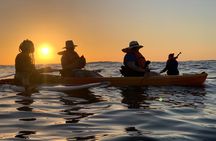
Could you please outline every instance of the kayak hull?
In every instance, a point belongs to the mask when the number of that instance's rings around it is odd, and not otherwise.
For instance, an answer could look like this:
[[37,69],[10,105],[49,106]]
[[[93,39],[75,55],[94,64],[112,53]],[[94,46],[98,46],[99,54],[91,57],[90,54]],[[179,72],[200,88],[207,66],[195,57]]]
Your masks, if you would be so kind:
[[[110,85],[115,86],[165,86],[169,85],[186,86],[202,86],[204,83],[206,79],[208,74],[204,72],[203,73],[197,74],[174,75],[170,76],[166,75],[153,76],[149,77],[85,77],[79,78],[75,77],[71,78],[63,78],[59,76],[47,75],[45,75],[43,81],[40,83],[45,84],[54,84],[73,85],[80,85],[84,84],[102,82],[106,81],[110,83]],[[2,79],[4,80],[0,80],[0,84],[13,84],[13,79]]]
[[189,74],[185,75],[167,76],[160,76],[142,77],[110,77],[92,78],[64,78],[63,82],[66,84],[79,84],[92,83],[106,81],[110,83],[110,85],[115,86],[165,86],[169,85],[188,86],[199,86],[203,85],[207,77],[207,75],[206,73],[202,73],[200,74]]

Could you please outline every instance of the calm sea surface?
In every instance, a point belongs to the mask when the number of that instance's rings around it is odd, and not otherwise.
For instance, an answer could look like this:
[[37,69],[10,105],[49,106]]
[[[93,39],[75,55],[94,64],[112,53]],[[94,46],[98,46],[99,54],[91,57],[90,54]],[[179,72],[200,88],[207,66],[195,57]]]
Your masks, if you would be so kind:
[[[96,87],[80,91],[73,91],[66,93],[59,92],[41,91],[30,96],[21,95],[17,92],[0,92],[0,140],[11,141],[29,140],[36,141],[62,141],[85,140],[92,141],[97,140],[112,141],[110,140],[123,141],[141,140],[150,141],[216,141],[216,61],[189,61],[187,62],[179,62],[179,69],[181,73],[194,73],[206,71],[209,74],[204,87],[179,87],[175,86],[157,87]],[[87,64],[86,69],[93,70],[101,69],[102,76],[120,76],[119,69],[122,63],[110,62],[96,62]],[[0,76],[4,76],[15,72],[13,66],[0,66]],[[157,62],[151,63],[151,69],[158,72],[164,67],[165,63]],[[60,65],[49,65],[54,68],[60,68]]]

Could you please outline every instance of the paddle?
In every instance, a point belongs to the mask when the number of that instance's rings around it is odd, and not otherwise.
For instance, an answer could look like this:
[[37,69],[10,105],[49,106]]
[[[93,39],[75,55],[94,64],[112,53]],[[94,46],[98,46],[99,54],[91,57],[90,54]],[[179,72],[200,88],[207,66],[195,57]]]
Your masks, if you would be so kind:
[[179,53],[175,58],[178,58],[179,55],[183,53],[180,52]]
[[[48,73],[60,71],[62,69],[53,69],[50,67],[47,67],[38,69],[36,70],[40,73]],[[3,76],[0,76],[0,79],[5,78],[12,76],[13,76],[16,74],[14,73],[6,75]]]
[[9,77],[15,75],[14,73],[12,74],[7,75],[3,76],[0,76],[0,79],[3,78]]
[[[41,68],[36,70],[40,73],[48,73],[55,72],[59,72],[63,69],[53,69],[50,67],[44,67],[46,68]],[[16,75],[13,73],[11,74],[9,74],[4,76],[0,76],[0,79],[5,78]],[[95,70],[89,70],[97,73],[102,71],[102,69],[99,69]]]

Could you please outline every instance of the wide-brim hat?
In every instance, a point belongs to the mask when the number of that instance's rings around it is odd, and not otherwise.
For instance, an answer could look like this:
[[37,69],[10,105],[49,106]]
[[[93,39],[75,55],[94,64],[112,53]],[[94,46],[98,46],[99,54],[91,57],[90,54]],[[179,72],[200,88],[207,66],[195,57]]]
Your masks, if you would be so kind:
[[67,40],[65,43],[65,47],[62,47],[67,49],[74,48],[79,45],[75,45],[73,41],[71,40]]
[[121,50],[124,52],[127,52],[131,50],[132,49],[137,48],[141,48],[145,46],[141,45],[136,41],[132,41],[129,43],[129,47],[127,47]]

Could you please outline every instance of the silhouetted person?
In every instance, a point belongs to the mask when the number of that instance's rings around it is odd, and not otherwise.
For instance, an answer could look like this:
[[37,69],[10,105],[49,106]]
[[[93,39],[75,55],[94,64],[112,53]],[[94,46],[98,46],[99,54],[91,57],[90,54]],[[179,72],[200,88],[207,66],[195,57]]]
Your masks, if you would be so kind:
[[33,79],[38,79],[38,74],[35,68],[34,59],[34,46],[33,42],[27,39],[28,40],[25,40],[20,44],[19,49],[20,53],[16,56],[15,63],[15,72],[16,70],[15,76],[15,80],[16,84],[21,85],[25,87],[27,91],[30,89],[33,84]]
[[127,54],[124,57],[124,63],[123,61],[124,66],[120,67],[122,68],[120,71],[123,76],[145,76],[143,75],[150,72],[148,65],[150,64],[150,61],[146,61],[145,57],[139,52],[139,49],[143,47],[142,45],[138,45],[140,44],[136,41],[132,41],[129,43],[129,47],[122,49],[123,52]]
[[61,60],[62,69],[61,74],[62,76],[67,77],[74,76],[74,71],[77,70],[84,68],[86,64],[86,60],[85,60],[84,56],[82,56],[80,57],[75,50],[75,47],[78,46],[74,44],[72,40],[68,40],[67,42],[66,40],[66,47],[63,47],[67,50],[63,51],[57,53],[60,55],[62,55]]
[[177,59],[178,57],[181,53],[181,52],[175,57],[174,58],[174,53],[169,54],[168,59],[166,63],[166,66],[165,67],[160,73],[166,72],[167,70],[167,75],[179,75],[178,67],[178,63]]

